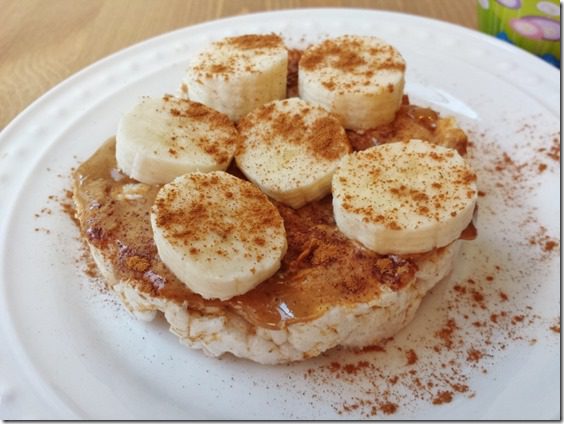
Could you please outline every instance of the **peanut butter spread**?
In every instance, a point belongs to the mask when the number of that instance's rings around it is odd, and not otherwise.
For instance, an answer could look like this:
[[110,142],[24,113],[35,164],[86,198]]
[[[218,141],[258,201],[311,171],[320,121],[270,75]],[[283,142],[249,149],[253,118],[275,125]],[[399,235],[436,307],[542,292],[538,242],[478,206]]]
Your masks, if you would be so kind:
[[74,174],[74,192],[78,215],[84,237],[111,263],[119,281],[129,281],[137,290],[152,296],[160,296],[180,303],[186,302],[188,308],[202,310],[207,307],[230,308],[258,327],[281,328],[291,323],[315,319],[332,307],[362,302],[378,296],[384,286],[396,291],[413,280],[416,267],[412,260],[396,257],[383,257],[360,247],[340,233],[334,223],[330,196],[318,202],[313,202],[298,210],[279,204],[275,204],[284,220],[288,242],[288,249],[280,269],[275,275],[246,294],[224,301],[206,300],[191,291],[173,275],[159,259],[153,239],[149,216],[151,207],[160,187],[138,183],[117,171],[115,160],[115,141],[111,138],[88,160],[81,165]]
[[[150,221],[150,211],[160,186],[143,184],[129,178],[117,169],[115,158],[115,139],[111,138],[73,174],[74,199],[83,236],[93,248],[97,249],[112,268],[117,280],[126,281],[138,291],[152,297],[160,297],[185,305],[190,310],[203,311],[213,307],[216,311],[229,310],[236,313],[255,326],[274,329],[318,318],[331,308],[356,304],[378,297],[385,290],[399,290],[414,282],[418,259],[428,254],[406,256],[382,256],[368,250],[345,237],[337,228],[334,221],[331,195],[296,210],[278,203],[274,203],[283,219],[289,247],[278,272],[249,292],[225,301],[206,300],[191,291],[170,272],[160,259],[154,242]],[[353,150],[362,150],[372,145],[395,140],[424,139],[458,149],[462,154],[466,150],[467,136],[447,119],[443,119],[431,110],[410,105],[406,96],[394,122],[386,126],[360,133],[346,131]],[[295,91],[296,79],[293,74],[301,54],[294,51],[290,56],[288,83],[288,93]],[[256,49],[255,43],[278,43],[277,39],[230,40]],[[471,226],[460,237],[475,238],[475,229]],[[245,178],[233,164],[228,171],[241,178]],[[339,63],[341,52],[334,52],[337,67]],[[305,66],[315,66],[314,59],[307,59]]]
[[354,150],[363,150],[371,146],[393,141],[408,141],[412,139],[421,139],[455,149],[462,155],[466,155],[468,140],[464,131],[457,127],[453,118],[443,118],[436,112],[431,109],[410,104],[408,96],[404,96],[402,104],[393,122],[376,128],[367,130],[361,133],[351,131],[347,131],[349,139]]
[[[361,303],[378,296],[383,288],[397,290],[412,282],[417,269],[416,260],[425,255],[399,256],[381,256],[366,249],[345,237],[337,228],[334,221],[330,196],[296,210],[275,202],[284,222],[289,246],[280,269],[275,275],[249,292],[226,301],[206,300],[192,292],[171,273],[159,258],[154,242],[150,222],[150,210],[160,186],[139,183],[118,172],[115,161],[115,139],[110,139],[88,160],[81,165],[74,174],[74,197],[83,235],[91,245],[100,250],[114,269],[117,279],[129,282],[140,292],[186,304],[189,309],[202,310],[209,307],[228,308],[258,327],[283,328],[287,325],[315,319],[332,307]],[[470,239],[475,237],[475,231],[472,225],[460,237]],[[240,172],[233,166],[230,171],[240,177]]]

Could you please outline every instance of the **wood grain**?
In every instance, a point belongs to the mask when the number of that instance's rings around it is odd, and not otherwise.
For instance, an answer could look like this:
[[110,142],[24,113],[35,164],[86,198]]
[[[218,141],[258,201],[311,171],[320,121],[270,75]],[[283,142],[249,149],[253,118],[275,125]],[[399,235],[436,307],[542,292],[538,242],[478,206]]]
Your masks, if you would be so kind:
[[263,11],[304,7],[353,7],[396,11],[434,18],[473,28],[477,25],[475,0],[137,0],[0,0],[1,19],[0,32],[0,129],[37,98],[59,82],[88,65],[116,51],[156,35],[186,26],[223,17]]

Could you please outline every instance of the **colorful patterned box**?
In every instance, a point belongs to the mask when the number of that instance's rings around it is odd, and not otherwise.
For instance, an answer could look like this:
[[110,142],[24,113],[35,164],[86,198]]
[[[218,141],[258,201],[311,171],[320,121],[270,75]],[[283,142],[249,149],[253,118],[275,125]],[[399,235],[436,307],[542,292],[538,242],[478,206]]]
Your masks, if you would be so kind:
[[555,66],[560,67],[560,5],[559,0],[478,0],[478,26],[481,31],[497,37],[524,49],[540,57]]

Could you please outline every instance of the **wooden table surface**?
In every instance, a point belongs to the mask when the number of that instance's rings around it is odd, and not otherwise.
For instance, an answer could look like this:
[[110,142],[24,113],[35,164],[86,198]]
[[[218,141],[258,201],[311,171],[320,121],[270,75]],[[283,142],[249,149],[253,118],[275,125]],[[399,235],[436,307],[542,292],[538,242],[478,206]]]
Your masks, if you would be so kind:
[[55,85],[86,66],[116,51],[156,35],[186,26],[223,17],[262,11],[304,7],[354,7],[396,11],[439,19],[471,28],[477,28],[476,0],[0,0],[1,19],[0,30],[0,130],[33,101]]

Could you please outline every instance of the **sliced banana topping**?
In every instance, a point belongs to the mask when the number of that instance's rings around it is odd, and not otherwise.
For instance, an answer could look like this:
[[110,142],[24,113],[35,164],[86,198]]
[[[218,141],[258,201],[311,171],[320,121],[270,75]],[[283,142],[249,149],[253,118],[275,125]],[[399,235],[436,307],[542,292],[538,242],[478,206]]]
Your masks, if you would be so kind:
[[344,129],[336,118],[318,106],[310,105],[297,97],[284,100],[271,102],[259,108],[242,119],[239,124],[242,145],[236,154],[236,162],[242,172],[265,193],[274,199],[295,208],[299,208],[308,202],[322,198],[331,191],[331,179],[340,159],[350,151],[350,145]]
[[286,83],[288,60],[288,52],[281,37],[275,34],[261,35],[253,34],[226,38],[214,43],[207,49],[200,53],[189,67],[183,86],[189,98],[207,105],[228,115],[232,120],[236,121],[257,107],[276,99],[283,99],[286,95]]
[[147,184],[161,184],[169,182],[177,176],[194,171],[210,172],[216,170],[226,170],[236,151],[238,132],[227,116],[202,104],[169,96],[159,98],[145,98],[120,120],[116,136],[116,156],[118,167],[130,177]]
[[158,252],[161,259],[176,276],[193,291],[206,298],[216,298],[224,300],[248,291],[275,273],[279,268],[287,247],[286,235],[282,218],[276,208],[260,190],[248,182],[221,171],[207,173],[192,173],[183,175],[162,187],[158,193],[151,211],[151,223]]
[[472,220],[477,197],[476,174],[456,150],[436,145],[420,140],[411,140],[407,142],[397,142],[376,146],[350,155],[343,160],[333,178],[333,203],[335,219],[339,229],[350,238],[356,240],[369,249],[381,254],[405,254],[426,252],[438,247],[445,246],[456,240]]
[[321,105],[338,116],[345,129],[362,130],[376,127],[391,122],[401,104],[404,86],[405,61],[394,47],[375,37],[347,35],[332,39],[328,39],[305,50],[299,62],[299,96],[309,102]]

